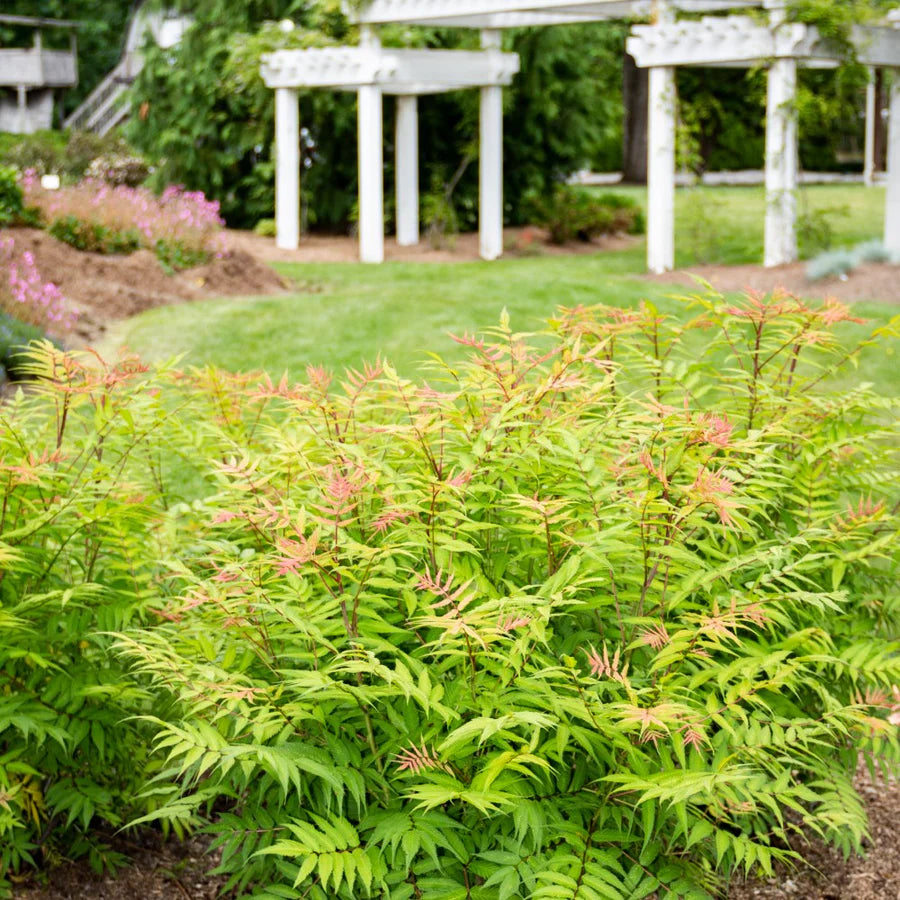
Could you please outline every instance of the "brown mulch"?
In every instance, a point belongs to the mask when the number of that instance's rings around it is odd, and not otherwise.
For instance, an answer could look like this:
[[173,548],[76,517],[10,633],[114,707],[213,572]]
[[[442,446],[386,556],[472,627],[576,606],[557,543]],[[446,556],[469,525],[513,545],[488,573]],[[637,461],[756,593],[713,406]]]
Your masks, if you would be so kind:
[[[303,236],[297,250],[286,250],[276,247],[274,239],[262,237],[251,232],[229,231],[226,239],[230,246],[245,251],[266,262],[358,262],[358,239],[349,236],[312,234]],[[591,255],[599,252],[626,249],[635,245],[640,239],[629,235],[614,235],[601,237],[589,242],[576,242],[560,246],[549,243],[546,232],[533,226],[504,229],[504,254],[508,256],[568,256]],[[476,261],[480,259],[478,233],[467,233],[452,236],[436,246],[425,235],[417,246],[400,247],[393,238],[385,238],[385,257],[386,261],[444,263]]]
[[796,263],[768,269],[755,265],[724,266],[720,265],[705,265],[663,274],[644,276],[649,280],[695,287],[694,275],[712,284],[715,289],[724,292],[751,290],[769,292],[779,287],[801,297],[817,299],[835,298],[841,301],[877,301],[900,304],[900,266],[874,263],[867,263],[850,272],[845,279],[830,278],[812,282],[806,278],[806,263]]
[[[896,826],[900,819],[900,792],[895,784],[887,788],[883,782],[874,783],[862,767],[857,776],[857,787],[867,804],[870,817],[871,840],[866,842],[866,857],[844,860],[841,854],[816,839],[794,846],[810,863],[812,867],[780,868],[776,877],[743,882],[733,885],[726,900],[900,900],[900,845]],[[116,877],[94,875],[85,864],[67,864],[51,871],[47,884],[32,883],[16,887],[13,900],[184,900],[214,900],[225,879],[204,874],[217,863],[207,852],[208,842],[199,837],[182,844],[174,842],[163,843],[153,834],[146,834],[144,847],[124,846],[119,848],[131,856],[132,864],[120,871]]]
[[35,881],[17,885],[13,892],[13,900],[217,900],[226,879],[206,874],[217,862],[208,852],[209,839],[193,838],[183,842],[171,841],[163,842],[155,832],[144,832],[140,837],[141,844],[130,844],[113,839],[109,842],[117,851],[127,854],[131,863],[114,874],[97,875],[83,862],[66,864],[53,868],[43,883]]
[[871,839],[865,842],[865,857],[851,857],[848,861],[837,851],[814,838],[808,843],[797,842],[793,849],[802,854],[811,866],[793,870],[780,870],[776,878],[754,880],[735,885],[728,894],[728,900],[839,900],[900,900],[900,837],[897,829],[900,822],[900,786],[895,781],[887,785],[882,781],[873,782],[866,770],[861,766],[856,779],[856,786],[866,804],[870,820]]
[[168,274],[151,251],[142,250],[127,256],[112,256],[81,252],[37,229],[18,228],[1,233],[12,237],[18,250],[32,252],[42,279],[55,283],[80,313],[75,332],[76,339],[83,342],[94,341],[105,333],[108,323],[133,316],[150,308],[221,296],[269,294],[286,289],[287,285],[266,263],[239,248],[232,249],[225,257],[181,273]]

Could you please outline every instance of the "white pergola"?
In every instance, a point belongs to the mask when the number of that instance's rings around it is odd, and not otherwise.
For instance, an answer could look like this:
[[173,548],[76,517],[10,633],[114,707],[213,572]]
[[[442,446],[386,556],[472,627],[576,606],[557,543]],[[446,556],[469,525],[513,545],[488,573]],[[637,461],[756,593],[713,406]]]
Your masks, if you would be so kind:
[[518,55],[500,52],[499,42],[486,42],[484,51],[394,49],[382,48],[371,30],[364,28],[362,46],[278,51],[263,57],[262,73],[265,83],[276,91],[276,218],[278,247],[293,249],[299,246],[299,137],[298,90],[314,88],[356,92],[358,96],[359,189],[358,221],[361,262],[380,263],[384,258],[383,133],[383,94],[397,96],[396,135],[396,212],[398,244],[409,246],[419,242],[418,96],[468,88],[481,88],[481,255],[487,259],[499,258],[503,250],[502,161],[503,122],[502,87],[509,84],[519,69]]
[[[692,13],[717,12],[762,6],[767,0],[371,0],[367,5],[350,13],[363,25],[398,24],[463,27],[481,30],[482,46],[500,46],[502,29],[597,22],[624,18],[649,17],[658,22],[673,21],[677,10]],[[674,117],[675,80],[673,67],[662,67],[651,70],[649,139],[652,145],[656,135],[657,161],[648,167],[649,193],[666,207],[661,215],[648,217],[648,243],[655,247],[675,246],[673,235],[665,231],[665,222],[674,220],[674,188],[663,175],[670,157],[674,168],[674,130],[670,147],[666,144],[671,110]],[[481,142],[482,164],[482,185],[486,184],[485,162],[493,170],[494,158],[503,151],[493,148],[494,135],[485,133],[485,113],[483,105]],[[484,252],[484,229],[502,232],[502,223],[486,222],[484,205],[482,200],[482,255],[490,259]],[[497,89],[496,106],[502,105],[502,92]],[[502,129],[493,128],[494,132],[502,142]],[[659,268],[654,261],[650,268]]]
[[[299,239],[298,126],[297,89],[318,87],[359,93],[359,223],[361,260],[370,263],[383,261],[383,174],[382,95],[397,94],[397,239],[402,246],[419,242],[417,96],[475,86],[481,89],[480,162],[480,249],[485,260],[502,255],[503,199],[503,151],[502,90],[518,70],[518,56],[501,53],[502,29],[593,22],[618,18],[649,17],[654,24],[634,28],[628,50],[649,73],[648,184],[648,268],[657,273],[674,268],[676,66],[768,67],[769,73],[766,158],[766,265],[776,265],[796,259],[797,122],[794,105],[797,65],[834,66],[840,61],[814,28],[785,22],[786,0],[373,0],[346,12],[361,25],[361,47],[275,52],[264,59],[262,77],[276,92],[277,187],[276,208],[279,247],[295,248]],[[381,49],[375,29],[385,24],[467,27],[481,30],[482,52]],[[900,250],[900,79],[895,79],[889,143],[889,182],[885,240],[890,248]],[[900,31],[889,28],[858,28],[853,35],[862,61],[873,67],[900,68]],[[676,22],[676,12],[712,13],[753,8],[770,9],[769,23],[739,15]],[[867,161],[871,156],[872,110],[867,128]]]
[[[798,65],[829,67],[840,65],[841,57],[814,27],[786,21],[783,0],[769,0],[769,24],[746,16],[713,17],[675,22],[671,16],[652,25],[634,27],[627,48],[640,67],[650,68],[652,85],[654,72],[670,71],[679,66],[730,67],[768,67],[768,86],[766,152],[766,180],[765,265],[770,267],[792,262],[797,258],[796,217],[796,191],[798,184],[798,136],[795,100]],[[651,121],[649,135],[648,266],[657,273],[674,267],[675,103],[674,94],[667,99],[651,87]],[[900,252],[900,78],[894,78],[891,106],[885,244],[889,249]],[[871,67],[900,69],[900,30],[889,27],[856,27],[851,36],[861,62]]]

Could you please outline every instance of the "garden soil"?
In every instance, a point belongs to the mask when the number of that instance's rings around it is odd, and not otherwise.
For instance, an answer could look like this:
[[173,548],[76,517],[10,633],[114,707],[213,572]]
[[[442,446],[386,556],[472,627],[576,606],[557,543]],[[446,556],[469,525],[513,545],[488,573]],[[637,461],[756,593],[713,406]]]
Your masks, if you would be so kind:
[[150,308],[212,297],[262,295],[284,290],[287,284],[264,262],[240,248],[231,248],[224,257],[188,271],[175,274],[167,273],[151,251],[143,250],[127,256],[112,256],[78,251],[40,230],[17,228],[0,234],[12,236],[18,250],[32,252],[42,279],[55,283],[80,313],[75,330],[75,340],[80,343],[94,342],[105,333],[108,323],[133,316]]
[[900,304],[900,266],[886,264],[866,263],[851,272],[844,278],[833,277],[812,282],[806,278],[806,263],[795,263],[768,269],[753,265],[726,266],[714,265],[698,266],[661,275],[647,275],[646,279],[666,283],[674,283],[698,289],[696,277],[708,282],[718,291],[725,292],[749,290],[767,292],[780,288],[798,296],[815,299],[834,298],[844,302],[877,301]]

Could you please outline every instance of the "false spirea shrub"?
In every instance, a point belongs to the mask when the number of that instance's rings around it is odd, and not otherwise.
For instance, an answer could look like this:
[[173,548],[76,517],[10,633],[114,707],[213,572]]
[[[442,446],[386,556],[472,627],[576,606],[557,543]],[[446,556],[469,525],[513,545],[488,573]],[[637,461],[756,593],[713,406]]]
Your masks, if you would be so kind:
[[514,335],[505,323],[482,339],[459,337],[472,353],[465,365],[433,365],[423,381],[407,381],[383,363],[337,380],[318,368],[301,384],[215,380],[215,413],[196,416],[199,444],[230,448],[212,463],[220,487],[205,512],[206,526],[172,562],[154,629],[133,629],[120,638],[118,649],[172,703],[170,716],[150,717],[165,766],[143,795],[156,820],[212,830],[233,887],[257,897],[360,898],[578,898],[707,897],[736,871],[771,872],[775,861],[796,859],[786,843],[800,830],[820,835],[849,853],[860,848],[867,822],[852,781],[858,760],[897,762],[900,715],[895,474],[887,454],[897,408],[862,385],[829,391],[822,379],[853,355],[834,336],[850,313],[836,302],[814,309],[783,295],[731,303],[712,297],[688,325],[643,308],[562,310],[551,338]]
[[86,854],[96,868],[115,865],[119,857],[108,849],[109,836],[148,809],[137,799],[148,762],[146,729],[133,716],[153,710],[152,699],[110,652],[110,633],[155,620],[146,608],[159,602],[155,580],[167,494],[160,461],[170,411],[142,366],[126,358],[105,365],[91,355],[67,356],[46,343],[35,348],[20,368],[38,378],[26,396],[7,397],[0,409],[0,897],[11,874]]

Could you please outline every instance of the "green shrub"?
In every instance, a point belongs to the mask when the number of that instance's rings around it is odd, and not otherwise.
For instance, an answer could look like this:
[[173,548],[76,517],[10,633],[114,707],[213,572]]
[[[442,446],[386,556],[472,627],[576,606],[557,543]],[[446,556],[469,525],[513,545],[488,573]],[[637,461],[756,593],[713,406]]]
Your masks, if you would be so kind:
[[146,160],[138,156],[121,153],[111,154],[107,153],[92,160],[85,172],[85,177],[102,181],[112,185],[124,185],[130,187],[136,187],[142,184],[147,178],[150,172],[150,167]]
[[594,196],[589,193],[566,186],[558,186],[550,199],[537,199],[531,201],[535,222],[548,230],[551,241],[556,244],[564,244],[576,240],[589,241],[598,236],[616,233],[638,234],[643,232],[645,226],[642,209],[629,197],[609,193]]
[[141,245],[141,234],[135,230],[122,231],[109,228],[97,222],[82,219],[75,215],[69,215],[53,220],[47,230],[55,238],[81,251],[92,252],[111,255],[134,253]]
[[[12,166],[20,171],[33,170],[38,176],[51,173],[58,174],[74,182],[85,176],[92,163],[99,158],[107,163],[96,177],[101,177],[103,171],[109,171],[114,177],[122,171],[128,172],[129,178],[137,177],[139,170],[138,164],[144,168],[143,177],[136,183],[141,183],[147,176],[146,162],[136,156],[127,142],[116,133],[101,136],[90,132],[75,131],[71,132],[44,131],[29,135],[5,135],[0,145],[0,163]],[[124,159],[133,161],[126,167],[116,161]],[[132,183],[119,180],[111,183]]]
[[831,249],[834,242],[836,227],[836,220],[846,219],[850,211],[847,205],[816,209],[806,208],[804,203],[804,207],[799,214],[797,222],[797,234],[798,244],[801,256],[808,257]]
[[212,254],[205,248],[188,245],[182,241],[174,241],[158,240],[154,248],[156,255],[163,267],[172,272],[180,271],[207,263],[212,258]]
[[25,395],[5,399],[0,417],[0,677],[0,895],[11,875],[29,867],[87,855],[95,869],[114,867],[120,858],[106,846],[107,837],[147,809],[138,798],[139,786],[151,770],[144,727],[133,716],[153,709],[151,698],[110,653],[108,633],[154,619],[149,609],[159,603],[158,573],[166,503],[159,458],[168,411],[134,359],[101,366],[93,354],[66,357],[45,342],[20,363],[23,373],[39,379]]
[[73,180],[78,180],[85,176],[92,162],[101,157],[126,157],[135,155],[127,141],[116,132],[101,135],[87,131],[72,131],[65,147],[64,174]]
[[7,314],[0,312],[0,368],[0,378],[5,376],[12,380],[18,380],[25,374],[22,370],[25,361],[21,355],[21,351],[30,343],[43,337],[43,332],[37,326],[23,322]]
[[200,397],[209,408],[182,418],[218,484],[217,494],[194,508],[206,525],[173,521],[157,628],[126,630],[117,647],[159,694],[156,749],[165,766],[142,794],[152,819],[185,828],[207,823],[232,886],[261,898],[625,898],[709,897],[736,870],[771,873],[773,861],[796,859],[784,842],[801,826],[849,853],[861,849],[866,815],[851,782],[859,759],[899,762],[900,603],[896,593],[896,471],[889,467],[898,409],[863,386],[828,394],[820,379],[856,354],[833,337],[850,313],[834,301],[814,310],[787,296],[697,299],[701,313],[687,325],[644,309],[563,309],[552,336],[530,343],[504,324],[484,339],[457,338],[473,351],[469,364],[431,367],[426,384],[401,380],[386,363],[349,373],[339,385],[321,368],[300,385],[201,372],[166,389]]
[[275,219],[269,218],[263,218],[258,221],[254,228],[254,233],[263,237],[275,237],[277,233],[277,227]]
[[63,172],[65,168],[65,149],[67,138],[64,133],[53,131],[41,131],[31,135],[4,135],[3,144],[0,148],[0,162],[13,167],[20,171],[33,170],[38,175]]
[[10,167],[0,166],[0,227],[5,227],[17,223],[22,217],[25,212],[22,187],[19,185],[16,171]]
[[806,275],[809,281],[815,281],[827,278],[845,276],[862,264],[869,262],[876,263],[884,263],[900,265],[900,254],[892,253],[880,240],[871,240],[856,245],[852,248],[843,248],[822,252],[806,264]]

